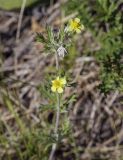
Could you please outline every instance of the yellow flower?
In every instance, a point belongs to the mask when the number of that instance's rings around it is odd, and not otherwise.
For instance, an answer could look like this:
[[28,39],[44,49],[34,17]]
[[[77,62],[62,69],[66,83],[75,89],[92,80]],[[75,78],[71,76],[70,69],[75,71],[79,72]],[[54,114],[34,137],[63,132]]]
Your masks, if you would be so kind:
[[54,92],[62,93],[66,83],[66,79],[65,78],[61,78],[57,77],[56,79],[52,81],[52,85],[51,90]]
[[77,33],[80,33],[83,29],[84,31],[84,25],[80,23],[80,19],[78,18],[74,18],[76,19],[70,20],[68,28],[68,31],[71,31],[69,32],[73,31]]

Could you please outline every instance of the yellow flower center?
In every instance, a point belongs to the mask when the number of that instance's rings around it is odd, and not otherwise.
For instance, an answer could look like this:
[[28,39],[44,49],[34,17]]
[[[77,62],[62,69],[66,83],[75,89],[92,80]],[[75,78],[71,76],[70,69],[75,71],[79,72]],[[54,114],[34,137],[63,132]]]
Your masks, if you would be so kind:
[[57,88],[62,87],[62,85],[60,81],[61,80],[55,80],[53,85]]
[[77,21],[73,21],[71,22],[71,26],[74,30],[75,29],[80,27],[80,23],[76,22]]

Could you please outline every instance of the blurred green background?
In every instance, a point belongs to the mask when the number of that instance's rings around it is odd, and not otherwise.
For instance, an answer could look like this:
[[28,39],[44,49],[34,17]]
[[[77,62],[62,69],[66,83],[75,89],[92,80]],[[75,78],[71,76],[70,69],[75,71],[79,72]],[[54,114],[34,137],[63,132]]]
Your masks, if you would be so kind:
[[[3,9],[7,10],[18,9],[21,7],[23,0],[0,0],[0,8]],[[26,5],[27,7],[33,5],[35,3],[41,1],[39,0],[27,0],[26,3]],[[40,0],[42,1],[44,0]]]

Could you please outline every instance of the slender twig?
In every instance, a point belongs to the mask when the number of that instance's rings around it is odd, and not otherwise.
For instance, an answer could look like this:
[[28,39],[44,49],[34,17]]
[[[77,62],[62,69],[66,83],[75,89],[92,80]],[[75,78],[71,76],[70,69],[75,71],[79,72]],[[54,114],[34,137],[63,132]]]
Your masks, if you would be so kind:
[[23,0],[23,3],[22,4],[20,13],[19,18],[17,30],[16,37],[16,42],[17,42],[20,36],[20,32],[22,21],[24,11],[26,4],[26,0]]
[[[60,97],[59,93],[56,93],[57,101],[57,108],[56,117],[55,126],[54,133],[56,137],[56,141],[58,141],[59,136],[58,131],[60,116]],[[57,143],[55,143],[52,145],[52,149],[49,157],[49,160],[53,160],[54,154],[56,150]],[[56,59],[56,68],[59,73],[59,58],[57,53],[57,51],[55,55]]]
[[[22,21],[23,15],[26,4],[26,0],[23,0],[20,13],[18,23],[16,35],[16,44],[19,40],[20,34],[20,32]],[[14,62],[15,74],[17,77],[17,55],[15,52],[14,58]]]
[[55,154],[56,146],[58,144],[54,143],[52,146],[52,149],[50,155],[49,160],[53,160],[54,152]]

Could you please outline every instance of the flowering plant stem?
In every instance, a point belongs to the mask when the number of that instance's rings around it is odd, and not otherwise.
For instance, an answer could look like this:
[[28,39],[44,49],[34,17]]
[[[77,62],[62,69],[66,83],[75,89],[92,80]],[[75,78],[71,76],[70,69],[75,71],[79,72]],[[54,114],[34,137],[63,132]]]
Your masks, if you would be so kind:
[[55,55],[56,61],[56,68],[58,72],[59,75],[59,58],[57,53],[57,51]]
[[[57,108],[56,117],[55,126],[54,133],[56,137],[56,141],[58,141],[59,135],[58,136],[58,131],[60,116],[60,96],[58,92],[56,92],[57,102]],[[56,148],[57,144],[55,142],[52,146],[52,149],[50,155],[49,160],[53,160],[54,155]],[[56,61],[56,68],[58,72],[59,75],[59,58],[57,53],[57,51],[55,55]]]

